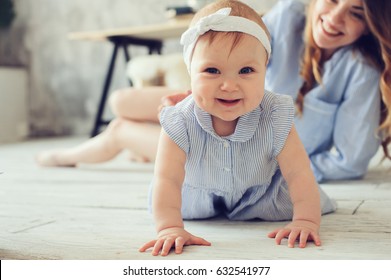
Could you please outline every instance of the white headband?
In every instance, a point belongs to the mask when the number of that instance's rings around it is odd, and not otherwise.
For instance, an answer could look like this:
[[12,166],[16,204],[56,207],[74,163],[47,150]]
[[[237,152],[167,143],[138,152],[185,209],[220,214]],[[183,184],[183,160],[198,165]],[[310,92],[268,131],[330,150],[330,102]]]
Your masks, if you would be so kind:
[[229,16],[232,8],[222,8],[216,12],[200,19],[195,25],[191,27],[182,34],[180,42],[184,47],[183,54],[185,63],[190,74],[190,62],[192,53],[198,38],[209,30],[228,32],[242,32],[253,36],[259,40],[263,45],[267,53],[268,57],[270,57],[271,51],[271,45],[266,32],[255,22],[242,17],[234,16]]

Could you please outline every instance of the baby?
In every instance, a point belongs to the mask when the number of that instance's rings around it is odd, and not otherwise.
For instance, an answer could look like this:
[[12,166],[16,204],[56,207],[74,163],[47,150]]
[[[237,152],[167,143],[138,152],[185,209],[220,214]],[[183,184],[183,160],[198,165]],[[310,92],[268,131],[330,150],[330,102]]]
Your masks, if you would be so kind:
[[211,245],[211,243],[185,230],[183,219],[204,219],[223,214],[233,220],[261,219],[271,221],[292,220],[283,228],[274,230],[268,236],[275,239],[278,245],[287,236],[289,247],[293,247],[297,239],[300,247],[305,247],[308,240],[313,240],[318,247],[321,243],[319,232],[321,214],[335,211],[335,205],[318,187],[310,167],[310,162],[293,124],[294,106],[290,97],[269,92],[264,89],[265,73],[271,49],[268,32],[260,17],[253,9],[238,1],[221,0],[213,3],[200,10],[194,17],[190,28],[182,35],[181,42],[184,46],[184,60],[190,73],[192,94],[175,106],[164,108],[161,113],[162,129],[156,162],[152,193],[152,209],[158,237],[140,248],[141,253],[152,247],[152,255],[167,255],[173,247],[176,253],[182,253],[184,245]]

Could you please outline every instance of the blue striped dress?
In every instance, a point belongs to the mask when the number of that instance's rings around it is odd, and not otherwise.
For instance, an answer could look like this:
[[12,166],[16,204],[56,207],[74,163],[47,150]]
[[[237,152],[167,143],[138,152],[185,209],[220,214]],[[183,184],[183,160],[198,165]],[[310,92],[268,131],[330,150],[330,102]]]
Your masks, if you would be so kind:
[[[294,107],[291,97],[265,91],[265,95],[259,107],[239,118],[235,132],[231,136],[222,137],[217,135],[213,128],[210,115],[195,105],[192,95],[175,106],[164,108],[161,114],[161,123],[163,128],[168,135],[186,154],[185,176],[182,191],[182,215],[184,219],[201,219],[213,217],[222,214],[233,220],[240,220],[259,219],[273,221],[292,219],[293,211],[287,185],[280,172],[276,157],[282,150],[294,120]],[[323,213],[334,211],[335,206],[325,193],[321,190],[322,209]]]

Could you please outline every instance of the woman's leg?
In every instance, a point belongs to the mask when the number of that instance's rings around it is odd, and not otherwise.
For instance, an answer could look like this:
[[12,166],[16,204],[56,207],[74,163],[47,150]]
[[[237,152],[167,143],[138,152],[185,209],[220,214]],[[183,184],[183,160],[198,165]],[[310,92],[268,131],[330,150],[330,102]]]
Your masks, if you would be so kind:
[[174,91],[161,87],[140,90],[134,89],[128,89],[116,91],[110,98],[110,104],[114,113],[117,117],[111,122],[105,131],[81,144],[71,148],[53,151],[46,151],[39,154],[36,158],[39,165],[46,166],[74,166],[80,163],[98,163],[107,161],[112,159],[119,154],[122,150],[127,149],[142,157],[143,161],[151,161],[155,160],[158,140],[160,132],[160,128],[157,116],[160,99],[167,94],[175,93]]
[[93,138],[89,139],[83,143],[71,148],[61,150],[45,151],[39,154],[36,158],[39,165],[46,166],[75,166],[79,163],[101,163],[112,159],[125,149],[131,150],[141,157],[143,161],[154,161],[160,132],[160,127],[157,123],[138,122],[120,118],[116,118],[111,122],[105,131]]
[[129,88],[118,90],[112,93],[109,99],[109,104],[111,109],[115,116],[137,121],[141,121],[158,122],[158,109],[161,103],[161,100],[164,96],[180,92],[178,90],[174,90],[163,87],[150,87],[146,88],[140,89]]

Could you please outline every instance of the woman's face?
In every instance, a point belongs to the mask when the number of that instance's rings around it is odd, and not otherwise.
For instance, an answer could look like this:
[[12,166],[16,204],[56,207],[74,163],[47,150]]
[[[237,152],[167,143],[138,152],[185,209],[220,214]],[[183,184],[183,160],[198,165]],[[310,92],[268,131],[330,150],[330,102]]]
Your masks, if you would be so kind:
[[368,31],[367,25],[365,20],[364,11],[362,0],[313,0],[315,1],[312,12],[312,23],[313,37],[317,46],[325,50],[326,57],[329,57],[339,48],[353,43]]

